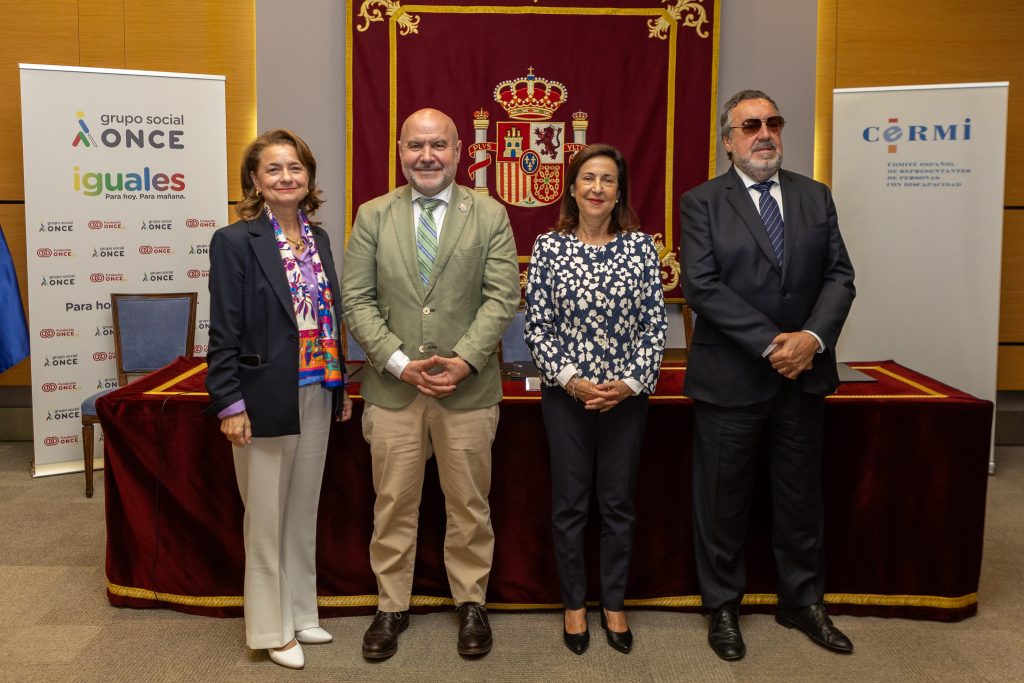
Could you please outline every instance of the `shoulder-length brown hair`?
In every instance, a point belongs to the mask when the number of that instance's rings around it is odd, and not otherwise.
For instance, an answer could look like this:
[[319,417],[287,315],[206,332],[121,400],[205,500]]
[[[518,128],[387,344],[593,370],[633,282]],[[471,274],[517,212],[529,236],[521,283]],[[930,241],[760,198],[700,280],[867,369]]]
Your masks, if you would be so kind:
[[243,197],[234,208],[236,213],[242,220],[253,220],[264,211],[264,201],[262,196],[257,193],[252,177],[257,172],[261,154],[267,147],[275,145],[290,145],[296,150],[297,156],[308,172],[308,193],[299,206],[310,218],[323,203],[316,182],[316,160],[307,144],[299,136],[287,129],[274,129],[262,133],[250,142],[243,153],[240,175]]
[[571,191],[574,186],[582,165],[593,157],[604,156],[612,159],[616,164],[618,172],[618,184],[619,200],[615,205],[611,214],[609,228],[610,233],[635,231],[640,228],[639,217],[629,204],[629,185],[627,165],[624,157],[619,150],[609,144],[595,143],[587,146],[576,154],[570,163],[566,176],[566,182],[560,209],[560,216],[554,230],[563,234],[573,233],[579,224],[579,207]]

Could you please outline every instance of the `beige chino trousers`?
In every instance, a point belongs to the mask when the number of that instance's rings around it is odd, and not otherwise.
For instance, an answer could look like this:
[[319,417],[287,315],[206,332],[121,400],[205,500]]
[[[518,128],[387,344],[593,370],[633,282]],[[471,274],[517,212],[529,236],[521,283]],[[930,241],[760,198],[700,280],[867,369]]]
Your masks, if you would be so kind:
[[373,484],[375,489],[374,529],[370,545],[370,562],[378,582],[380,611],[394,612],[408,610],[412,590],[419,511],[426,461],[436,455],[441,488],[444,494],[447,520],[444,548],[445,565],[452,594],[457,605],[467,602],[484,603],[493,554],[494,542],[488,499],[491,474],[491,451],[499,416],[498,406],[466,410],[448,410],[436,399],[420,394],[405,408],[394,410],[369,404],[365,406],[362,423],[364,437],[371,447]]

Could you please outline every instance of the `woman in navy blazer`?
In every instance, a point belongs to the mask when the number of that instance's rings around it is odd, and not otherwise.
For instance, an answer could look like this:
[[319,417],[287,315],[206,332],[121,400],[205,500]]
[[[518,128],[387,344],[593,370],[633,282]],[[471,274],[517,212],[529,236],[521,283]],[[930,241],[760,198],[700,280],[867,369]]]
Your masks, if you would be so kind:
[[345,421],[351,416],[351,403],[344,389],[344,362],[338,342],[340,289],[327,233],[309,220],[321,203],[315,179],[316,162],[306,143],[292,132],[278,128],[253,139],[244,153],[241,174],[243,197],[235,209],[241,220],[217,231],[211,240],[210,259],[211,324],[206,385],[212,402],[207,411],[221,419],[221,431],[232,443],[237,482],[245,509],[243,531],[246,554],[244,604],[247,645],[254,649],[267,649],[273,662],[291,668],[303,668],[304,658],[300,643],[324,643],[333,639],[318,623],[315,562],[316,518],[332,414]]

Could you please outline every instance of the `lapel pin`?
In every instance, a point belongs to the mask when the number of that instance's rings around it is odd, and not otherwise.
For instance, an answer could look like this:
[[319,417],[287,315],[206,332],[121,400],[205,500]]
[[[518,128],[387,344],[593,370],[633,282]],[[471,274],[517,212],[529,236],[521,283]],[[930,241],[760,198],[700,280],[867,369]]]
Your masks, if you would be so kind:
[[468,208],[464,202],[460,202],[459,206],[458,204],[458,210],[459,208],[460,212],[465,213],[468,211]]

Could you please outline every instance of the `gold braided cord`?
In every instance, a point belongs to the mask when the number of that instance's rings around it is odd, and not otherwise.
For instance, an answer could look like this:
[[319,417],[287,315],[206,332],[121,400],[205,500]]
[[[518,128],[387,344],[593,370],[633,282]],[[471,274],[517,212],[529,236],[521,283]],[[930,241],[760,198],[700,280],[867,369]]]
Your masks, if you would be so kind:
[[158,592],[146,589],[121,586],[107,581],[107,590],[112,594],[124,597],[157,601],[190,606],[207,607],[243,607],[243,598],[239,596],[192,596]]
[[[977,604],[977,592],[951,597],[921,595],[828,593],[823,597],[827,604],[886,607],[922,607],[955,610]],[[107,588],[111,595],[198,607],[222,608],[243,606],[244,602],[242,596],[192,596],[158,592],[146,589],[122,586],[108,582]],[[697,608],[701,606],[700,595],[686,595],[643,599],[626,599],[625,606],[637,608]],[[318,605],[322,607],[371,607],[377,605],[377,595],[354,595],[350,596],[318,596]],[[491,610],[512,611],[561,609],[562,603],[503,603],[489,602],[486,607]],[[413,595],[410,601],[410,607],[454,607],[455,603],[451,598],[433,596]],[[762,606],[778,604],[775,594],[748,594],[743,597],[742,604]],[[597,602],[590,602],[588,606],[596,606]]]

